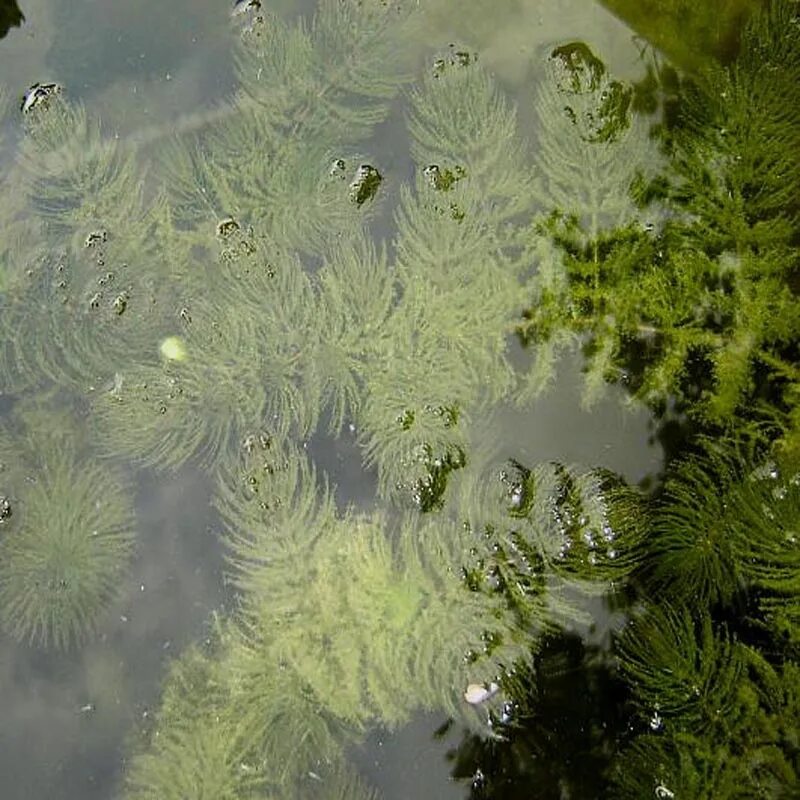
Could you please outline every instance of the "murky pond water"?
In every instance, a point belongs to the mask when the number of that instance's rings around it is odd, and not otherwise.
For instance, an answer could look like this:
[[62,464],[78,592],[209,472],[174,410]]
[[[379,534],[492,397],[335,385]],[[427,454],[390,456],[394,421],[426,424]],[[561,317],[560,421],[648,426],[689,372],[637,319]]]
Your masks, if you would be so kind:
[[[665,585],[648,548],[678,563],[650,494],[662,491],[665,463],[695,450],[701,434],[729,435],[728,419],[755,419],[762,400],[779,409],[764,425],[791,466],[792,400],[794,329],[742,324],[742,313],[791,320],[796,289],[754,282],[735,294],[738,273],[777,276],[779,258],[797,259],[795,234],[777,222],[762,243],[753,239],[795,202],[788,194],[749,213],[753,181],[728,181],[756,234],[739,233],[735,208],[718,224],[686,177],[714,155],[662,130],[695,76],[735,59],[750,3],[728,3],[715,19],[670,3],[659,30],[625,3],[302,0],[182,0],[128,4],[30,0],[17,15],[9,2],[0,54],[0,484],[0,792],[4,800],[489,797],[560,797],[639,796],[674,797],[679,777],[636,740],[627,752],[645,753],[645,783],[609,782],[616,754],[679,707],[637,696],[635,634],[622,639],[631,663],[618,671],[611,640]],[[795,565],[789,540],[795,488],[777,497],[767,564]],[[705,562],[684,583],[724,619],[734,594]],[[797,587],[768,582],[757,570],[739,582],[795,601]],[[665,495],[692,509],[692,473],[671,483]],[[766,486],[765,448],[752,444],[753,475]],[[794,611],[780,611],[780,626],[793,643]],[[731,363],[748,347],[755,374]],[[731,96],[751,85],[731,69]],[[770,623],[778,612],[772,599],[757,612]],[[670,611],[663,629],[680,631],[680,613]],[[766,247],[782,249],[764,268]],[[675,174],[672,194],[658,179]],[[768,140],[783,142],[778,120]]]

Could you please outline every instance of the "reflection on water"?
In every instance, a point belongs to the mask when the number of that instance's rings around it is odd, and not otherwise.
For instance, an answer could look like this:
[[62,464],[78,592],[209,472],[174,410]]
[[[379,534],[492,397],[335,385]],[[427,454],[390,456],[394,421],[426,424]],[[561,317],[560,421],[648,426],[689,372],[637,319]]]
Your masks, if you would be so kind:
[[[612,756],[634,736],[621,708],[638,714],[653,698],[629,693],[623,677],[647,671],[646,646],[629,634],[622,677],[609,656],[611,629],[624,624],[630,601],[665,581],[647,565],[648,536],[675,570],[688,569],[691,541],[635,487],[659,474],[667,423],[689,437],[715,407],[737,414],[758,376],[723,382],[725,359],[758,341],[766,363],[788,381],[784,331],[747,329],[728,302],[733,295],[761,314],[769,301],[729,275],[792,238],[777,222],[757,247],[749,236],[707,247],[678,202],[703,220],[704,209],[663,190],[662,175],[687,179],[652,134],[669,93],[685,91],[680,78],[600,5],[582,3],[432,4],[244,1],[229,9],[187,1],[143,7],[31,3],[27,24],[36,37],[10,36],[0,52],[0,231],[0,694],[8,723],[1,734],[0,783],[7,798],[169,798],[517,796],[534,784],[543,796],[592,797],[612,774]],[[638,738],[626,752],[635,779],[614,779],[632,793],[649,781]],[[686,241],[705,257],[702,287],[690,286]],[[758,612],[791,628],[794,612],[774,600]],[[681,154],[702,137],[679,131],[666,141]],[[764,514],[760,497],[735,501],[755,519]],[[775,526],[752,524],[772,554]],[[768,591],[776,586],[752,569],[741,577]],[[668,793],[676,773],[662,770],[654,779]],[[776,517],[791,527],[794,495]],[[703,357],[717,372],[712,383],[695,364]],[[747,472],[732,467],[731,498]]]

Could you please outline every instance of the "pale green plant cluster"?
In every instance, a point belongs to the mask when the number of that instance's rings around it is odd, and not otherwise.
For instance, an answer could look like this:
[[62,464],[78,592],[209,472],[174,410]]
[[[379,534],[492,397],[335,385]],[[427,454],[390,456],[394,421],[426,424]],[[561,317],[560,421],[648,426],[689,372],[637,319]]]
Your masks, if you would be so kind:
[[[522,511],[496,502],[491,519],[477,519],[447,486],[455,473],[475,487],[490,479],[469,466],[473,420],[512,392],[518,379],[506,352],[530,269],[525,253],[536,182],[513,106],[471,54],[449,47],[405,98],[415,176],[406,184],[369,154],[370,139],[414,74],[415,54],[404,43],[419,14],[393,5],[323,0],[311,21],[287,22],[263,9],[249,14],[235,55],[240,89],[206,128],[171,141],[152,164],[113,137],[63,88],[23,113],[24,133],[14,168],[15,202],[3,205],[3,260],[9,280],[2,296],[0,370],[6,392],[39,396],[55,387],[80,404],[104,453],[163,470],[200,466],[220,483],[217,499],[240,608],[216,625],[212,650],[191,650],[173,665],[153,730],[144,733],[126,775],[125,793],[132,798],[370,796],[340,763],[345,743],[359,741],[373,726],[398,727],[419,710],[441,710],[485,735],[508,714],[505,696],[488,689],[530,656],[538,633],[562,619],[586,619],[582,610],[566,600],[565,587],[596,578],[607,587],[606,539],[596,564],[590,537],[611,525],[602,499],[605,480],[585,472],[542,467],[543,483],[527,481]],[[377,472],[379,492],[408,506],[397,512],[337,508],[326,485],[292,442],[325,427],[334,436],[347,426],[355,431],[367,467]],[[82,503],[101,493],[88,527],[91,544],[103,545],[105,525],[118,534],[119,554],[131,544],[110,508],[112,474],[62,458],[49,492],[66,491],[65,473]],[[6,620],[13,631],[64,645],[78,633],[55,634],[56,609],[46,623],[26,621],[20,605],[30,578],[8,544]],[[523,601],[505,591],[524,564],[498,560],[494,533],[503,538],[519,517],[531,530],[510,537],[534,562],[537,575]],[[118,568],[87,551],[80,588],[99,609]],[[31,539],[32,559],[48,558],[71,526],[53,515],[47,539]],[[394,239],[376,244],[369,225],[387,222],[393,197]],[[551,519],[548,495],[559,496],[576,488],[556,504],[564,515],[587,513],[587,521]],[[472,705],[463,697],[469,685],[487,687],[488,701]],[[308,770],[326,774],[325,788],[303,784]]]
[[[336,39],[341,20],[323,6],[312,28],[285,28],[280,21],[247,32],[238,62],[245,97],[230,114],[195,141],[177,143],[168,163],[170,204],[172,216],[196,251],[210,254],[212,261],[181,287],[180,309],[162,332],[185,339],[186,359],[161,364],[154,340],[148,361],[114,371],[113,391],[99,392],[93,408],[110,445],[154,465],[171,467],[192,459],[213,467],[243,439],[246,419],[259,420],[276,435],[312,433],[323,419],[334,434],[347,422],[357,429],[367,465],[377,467],[382,495],[412,495],[421,506],[438,502],[429,490],[439,472],[463,465],[470,416],[508,393],[515,379],[506,355],[509,333],[519,307],[522,264],[515,220],[527,204],[531,180],[513,110],[489,77],[464,55],[447,57],[410,97],[409,127],[418,174],[413,186],[400,186],[396,239],[390,247],[372,244],[364,226],[388,190],[379,185],[377,196],[360,203],[354,196],[353,162],[342,149],[344,123],[366,134],[386,113],[386,92],[398,90],[406,75],[399,70],[393,84],[383,49],[398,46],[370,10],[360,22],[373,32],[362,63],[341,65],[360,74],[376,59],[375,87],[362,74],[357,91],[340,93],[336,68],[318,74],[317,51],[294,40]],[[292,80],[332,82],[313,90],[314,104],[299,90],[287,95],[271,75],[277,53],[286,51],[303,60]],[[304,228],[304,214],[324,229],[325,248],[318,247],[313,230]],[[251,125],[259,126],[248,147],[234,142]],[[310,275],[300,258],[318,255],[320,267]],[[293,198],[277,196],[285,170]],[[288,222],[273,218],[283,209],[292,209]],[[347,221],[325,218],[329,206]],[[390,9],[393,26],[406,24]],[[243,163],[227,163],[230,149]],[[260,158],[251,157],[257,140]]]
[[[501,694],[473,707],[464,697],[467,686],[499,686],[532,656],[537,634],[560,622],[585,622],[585,612],[567,599],[565,589],[596,576],[595,592],[611,574],[622,579],[625,561],[636,544],[633,516],[602,496],[607,478],[554,467],[549,481],[526,484],[523,506],[499,498],[491,514],[466,525],[458,504],[421,520],[406,514],[395,520],[377,511],[338,510],[331,494],[305,454],[293,447],[285,447],[256,429],[246,439],[237,465],[231,465],[217,502],[228,542],[231,577],[242,602],[229,620],[218,622],[208,641],[216,643],[205,653],[192,650],[177,663],[167,683],[159,719],[128,772],[132,798],[168,793],[185,775],[210,784],[212,774],[247,798],[251,781],[285,795],[304,771],[341,758],[343,745],[357,743],[372,727],[396,728],[420,710],[440,710],[485,736],[510,715],[509,699]],[[220,768],[208,772],[194,767],[199,748],[212,747]],[[564,527],[558,541],[574,543],[575,553],[553,553],[553,528]],[[613,541],[621,564],[600,565],[591,555],[595,548],[604,560]],[[183,707],[195,696],[204,696],[203,710]],[[539,536],[512,531],[526,520]],[[562,582],[550,568],[556,561],[563,570]],[[500,539],[507,548],[507,559],[498,553]],[[472,475],[472,487],[481,485],[482,476]],[[190,796],[203,796],[197,783]],[[603,543],[589,544],[596,533]]]
[[121,584],[133,552],[134,521],[129,482],[116,469],[109,469],[90,455],[71,416],[33,408],[14,420],[21,433],[0,428],[0,475],[3,511],[0,523],[0,625],[16,639],[41,646],[67,649],[80,645],[92,635],[109,604],[120,595]]

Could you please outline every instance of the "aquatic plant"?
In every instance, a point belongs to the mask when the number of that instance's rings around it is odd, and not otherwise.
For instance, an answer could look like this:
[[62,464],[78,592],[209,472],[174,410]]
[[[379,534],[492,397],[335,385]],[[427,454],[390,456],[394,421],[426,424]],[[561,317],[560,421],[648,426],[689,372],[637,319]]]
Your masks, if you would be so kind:
[[467,584],[474,590],[501,597],[521,630],[538,634],[554,626],[586,621],[586,612],[581,607],[580,596],[601,594],[620,587],[639,561],[641,543],[645,534],[646,509],[643,498],[611,472],[552,463],[537,464],[530,469],[515,461],[495,463],[477,471],[468,469],[459,479],[453,511],[475,534],[472,557],[465,567]]
[[798,34],[791,4],[776,2],[752,20],[743,33],[740,56],[731,66],[707,68],[696,82],[683,85],[678,118],[662,128],[667,162],[658,180],[640,179],[634,193],[654,231],[632,221],[599,234],[568,218],[569,208],[561,209],[545,226],[561,250],[568,281],[542,287],[520,330],[526,342],[548,341],[551,331],[562,326],[582,335],[591,358],[590,382],[623,381],[632,393],[657,406],[673,393],[696,417],[721,425],[755,393],[757,385],[769,385],[777,404],[792,402],[784,365],[791,360],[791,343],[797,340],[798,307],[792,284],[796,266],[797,205],[789,189],[800,175],[796,144],[800,122],[799,103],[793,102],[800,73]]
[[407,123],[413,159],[431,188],[444,194],[428,196],[429,202],[434,198],[441,214],[446,217],[448,193],[466,179],[465,184],[473,187],[475,202],[482,198],[481,215],[490,231],[501,220],[510,219],[514,214],[530,209],[528,193],[533,184],[533,174],[526,157],[526,144],[520,133],[516,110],[504,96],[493,77],[477,63],[477,54],[453,46],[434,61],[433,67],[411,92]]
[[241,638],[229,623],[216,619],[203,647],[192,646],[170,665],[159,709],[141,732],[125,774],[125,800],[217,798],[224,800],[244,800],[248,798],[300,799],[308,797],[377,800],[377,796],[342,759],[338,749],[313,737],[321,722],[305,703],[302,684],[289,672],[275,664],[273,680],[257,683],[261,693],[269,687],[273,694],[268,719],[261,721],[261,727],[269,728],[269,748],[260,749],[263,740],[252,737],[249,725],[252,721],[240,692],[256,688],[251,683],[239,684],[239,679],[247,676]]
[[[273,692],[267,677],[282,665],[274,680],[285,681],[290,674],[304,687],[304,696],[318,705],[315,715],[321,720],[328,718],[359,732],[375,722],[396,727],[417,708],[442,708],[470,720],[462,698],[466,685],[492,679],[524,653],[499,613],[500,601],[468,591],[461,574],[461,562],[469,547],[461,526],[444,518],[432,518],[422,526],[411,516],[395,528],[381,514],[337,513],[329,493],[318,485],[303,456],[265,443],[243,457],[251,466],[234,473],[219,501],[229,541],[234,583],[244,591],[242,602],[244,645],[249,664],[238,684],[250,687],[243,697],[242,714],[254,715],[256,724],[262,724]],[[245,678],[255,671],[262,678]]]
[[291,796],[292,800],[308,800],[319,798],[323,800],[380,800],[381,795],[376,789],[369,787],[353,768],[341,762],[337,762],[331,767],[313,772],[298,782],[294,792]]
[[783,468],[773,461],[759,463],[744,449],[709,442],[699,455],[688,457],[675,468],[653,513],[644,571],[648,572],[648,582],[659,594],[677,599],[691,593],[703,604],[731,603],[737,595],[752,594],[768,621],[792,639],[798,639],[798,601],[800,589],[797,579],[800,562],[793,534],[800,519],[800,493],[797,479],[790,466]]
[[163,323],[174,296],[172,278],[186,272],[177,247],[157,252],[165,238],[153,236],[162,202],[158,200],[147,210],[142,199],[141,176],[132,152],[115,140],[103,136],[99,124],[92,120],[80,104],[67,101],[60,93],[24,113],[25,132],[16,167],[9,176],[17,188],[10,212],[4,245],[13,276],[5,296],[2,322],[6,340],[0,358],[0,373],[11,388],[20,389],[50,381],[85,392],[109,381],[125,360],[146,353],[151,329]]
[[409,77],[411,52],[402,34],[415,11],[390,4],[363,4],[323,0],[311,22],[288,23],[266,10],[260,11],[251,29],[244,32],[235,56],[241,89],[230,111],[196,140],[181,146],[182,155],[173,150],[165,164],[176,205],[184,219],[195,222],[232,214],[302,252],[321,253],[332,233],[358,230],[366,208],[350,201],[348,191],[360,163],[354,144],[365,139],[387,114],[390,100]]
[[365,383],[392,347],[390,319],[396,299],[394,276],[388,264],[385,248],[378,249],[363,236],[358,236],[334,246],[317,274],[317,295],[314,319],[320,335],[313,347],[304,382],[308,393],[319,397],[308,401],[328,413],[330,432],[338,433],[347,419],[359,420],[364,402]]
[[646,121],[632,110],[633,90],[630,85],[613,77],[599,58],[583,42],[572,42],[557,47],[551,52],[537,85],[534,101],[537,141],[535,160],[541,183],[537,190],[545,215],[556,209],[560,214],[575,221],[585,236],[585,243],[595,240],[601,232],[630,222],[636,210],[628,190],[636,175],[647,167],[656,152],[649,140]]
[[605,647],[587,642],[584,636],[559,630],[542,638],[530,663],[522,666],[504,679],[503,688],[510,700],[505,721],[500,723],[497,738],[485,739],[472,734],[462,737],[456,748],[448,751],[451,778],[461,784],[470,800],[509,796],[523,796],[535,785],[541,794],[549,796],[563,792],[576,800],[587,800],[607,796],[602,790],[616,743],[629,731],[630,717],[625,701],[624,685],[612,668],[610,656]]
[[90,118],[82,104],[67,100],[60,90],[24,113],[25,135],[22,141],[19,157],[22,186],[35,211],[48,217],[56,232],[68,240],[75,233],[82,239],[94,228],[107,228],[114,222],[136,220],[140,212],[141,186],[132,151],[124,149],[117,140],[104,136],[97,120]]
[[253,753],[228,705],[230,687],[217,657],[193,646],[171,665],[160,706],[150,730],[146,732],[125,772],[125,800],[200,800],[211,797],[228,800],[270,796],[261,792],[268,781],[261,764],[252,759]]
[[523,158],[524,150],[515,115],[494,83],[467,52],[455,50],[438,60],[411,97],[408,124],[418,174],[413,187],[402,187],[396,216],[397,235],[394,271],[400,301],[387,323],[382,358],[376,358],[366,378],[367,393],[358,425],[366,462],[377,467],[381,494],[391,496],[408,496],[425,511],[440,505],[448,475],[464,463],[471,417],[508,391],[514,379],[506,354],[508,328],[519,308],[519,275],[525,269],[515,248],[517,227],[510,221],[527,207],[531,177]]
[[0,461],[6,466],[0,476],[8,508],[0,528],[0,623],[14,638],[37,645],[66,649],[80,644],[91,635],[105,610],[120,591],[120,582],[133,550],[133,514],[125,481],[118,473],[103,466],[76,445],[76,440],[48,428],[30,428],[26,439],[0,432]]
[[687,0],[647,0],[643,2],[631,2],[627,0],[601,0],[603,4],[620,17],[652,45],[668,55],[671,61],[684,70],[691,72],[706,66],[713,56],[724,62],[735,56],[742,23],[752,13],[757,13],[761,4],[753,0],[724,0],[713,5],[694,6]]
[[686,796],[708,799],[723,796],[790,797],[798,778],[797,741],[798,665],[790,661],[773,666],[755,651],[716,626],[702,608],[694,614],[683,607],[656,607],[630,622],[620,642],[618,655],[623,672],[629,680],[643,724],[639,733],[614,765],[615,796],[635,798],[655,793],[659,797]]
[[[517,331],[525,344],[535,344],[535,359],[522,390],[522,398],[534,397],[552,382],[557,352],[575,344],[575,333],[582,333],[581,320],[588,315],[601,327],[605,322],[605,276],[617,269],[624,274],[631,269],[632,258],[626,247],[625,229],[634,223],[636,209],[629,190],[637,175],[646,169],[656,153],[643,118],[632,112],[633,87],[613,78],[599,58],[583,42],[572,42],[553,49],[534,99],[538,133],[536,162],[541,179],[536,191],[542,212],[532,229],[527,251],[538,268],[529,285],[534,299]],[[603,387],[613,345],[591,348],[583,402],[591,403]],[[612,251],[608,240],[624,243]]]
[[684,606],[673,610],[667,607],[656,607],[630,621],[619,644],[618,655],[621,667],[631,685],[640,710],[657,730],[662,724],[689,730],[701,730],[718,718],[726,716],[736,699],[736,686],[746,673],[747,661],[745,649],[723,630],[715,631],[712,621],[703,608],[698,622]]

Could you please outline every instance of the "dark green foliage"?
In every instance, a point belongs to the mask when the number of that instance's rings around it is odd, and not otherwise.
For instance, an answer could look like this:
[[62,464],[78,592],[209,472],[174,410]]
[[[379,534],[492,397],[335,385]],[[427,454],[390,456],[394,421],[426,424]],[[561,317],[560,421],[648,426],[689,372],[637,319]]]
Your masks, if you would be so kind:
[[642,555],[641,588],[661,602],[631,620],[616,648],[621,670],[628,680],[642,728],[614,767],[615,797],[640,797],[660,786],[676,796],[757,798],[792,797],[800,775],[800,753],[798,749],[797,706],[800,688],[797,659],[800,556],[796,539],[800,510],[796,470],[768,459],[756,467],[757,449],[739,442],[737,446],[706,441],[701,453],[674,464],[662,496],[652,511],[652,532]]
[[559,631],[543,637],[529,666],[516,670],[503,681],[504,688],[514,700],[506,706],[507,721],[499,726],[499,738],[483,739],[473,735],[463,737],[456,750],[449,753],[452,777],[468,787],[471,800],[498,798],[505,800],[530,800],[532,786],[538,799],[555,800],[567,796],[575,800],[597,800],[617,742],[629,725],[622,682],[612,669],[607,649],[588,644],[580,636]]
[[653,584],[659,593],[677,599],[692,595],[706,604],[729,603],[742,592],[753,594],[768,620],[792,640],[799,639],[798,610],[800,563],[796,532],[800,517],[800,492],[796,474],[769,461],[757,469],[746,453],[708,443],[705,455],[688,459],[678,466],[666,484],[663,496],[654,514],[648,556]]
[[792,798],[800,767],[797,745],[798,667],[792,662],[772,667],[755,651],[738,642],[723,630],[715,631],[713,621],[702,611],[696,615],[666,607],[653,609],[630,623],[621,641],[620,664],[630,680],[641,712],[651,731],[639,734],[614,767],[615,797],[638,798],[655,791],[657,796],[705,798]]
[[[666,164],[657,182],[641,176],[634,196],[650,204],[640,212],[655,230],[647,230],[626,211],[615,230],[600,230],[595,217],[574,206],[573,184],[584,185],[576,172],[551,217],[536,228],[539,235],[551,236],[562,254],[559,278],[554,279],[555,266],[543,271],[534,285],[535,302],[519,329],[525,342],[550,342],[562,326],[583,336],[590,356],[588,388],[609,380],[626,382],[633,393],[658,407],[673,393],[697,417],[720,425],[750,402],[768,377],[776,404],[794,404],[791,345],[797,339],[800,314],[796,293],[798,209],[794,188],[800,178],[800,103],[796,97],[800,78],[800,36],[791,3],[775,3],[745,29],[739,58],[728,67],[707,68],[696,82],[683,84],[678,119],[661,129]],[[632,176],[607,172],[610,190],[625,198]],[[584,146],[591,154],[606,151],[592,141]],[[569,138],[548,139],[563,149]],[[559,170],[561,159],[553,159],[546,169]],[[625,149],[625,166],[636,159]]]
[[63,426],[58,433],[39,430],[43,419],[53,420],[53,415],[29,415],[26,435],[17,437],[0,430],[0,484],[9,512],[0,525],[0,619],[5,630],[18,639],[36,645],[66,649],[82,644],[93,632],[101,616],[120,591],[120,579],[124,574],[133,550],[133,513],[122,476],[100,465],[85,453],[74,434],[74,423],[63,415],[59,421]]
[[668,729],[704,733],[705,727],[727,718],[736,699],[736,688],[744,676],[747,665],[746,652],[725,631],[715,634],[710,617],[703,613],[697,622],[687,610],[674,610],[664,607],[652,609],[629,622],[620,644],[619,656],[621,668],[633,687],[634,696],[650,727],[656,730],[664,726]]
[[740,30],[743,22],[751,13],[755,13],[766,4],[760,0],[715,0],[709,3],[696,4],[688,0],[603,0],[602,4],[618,15],[652,46],[665,53],[681,69],[692,72],[706,66],[714,58],[728,62],[736,55]]

